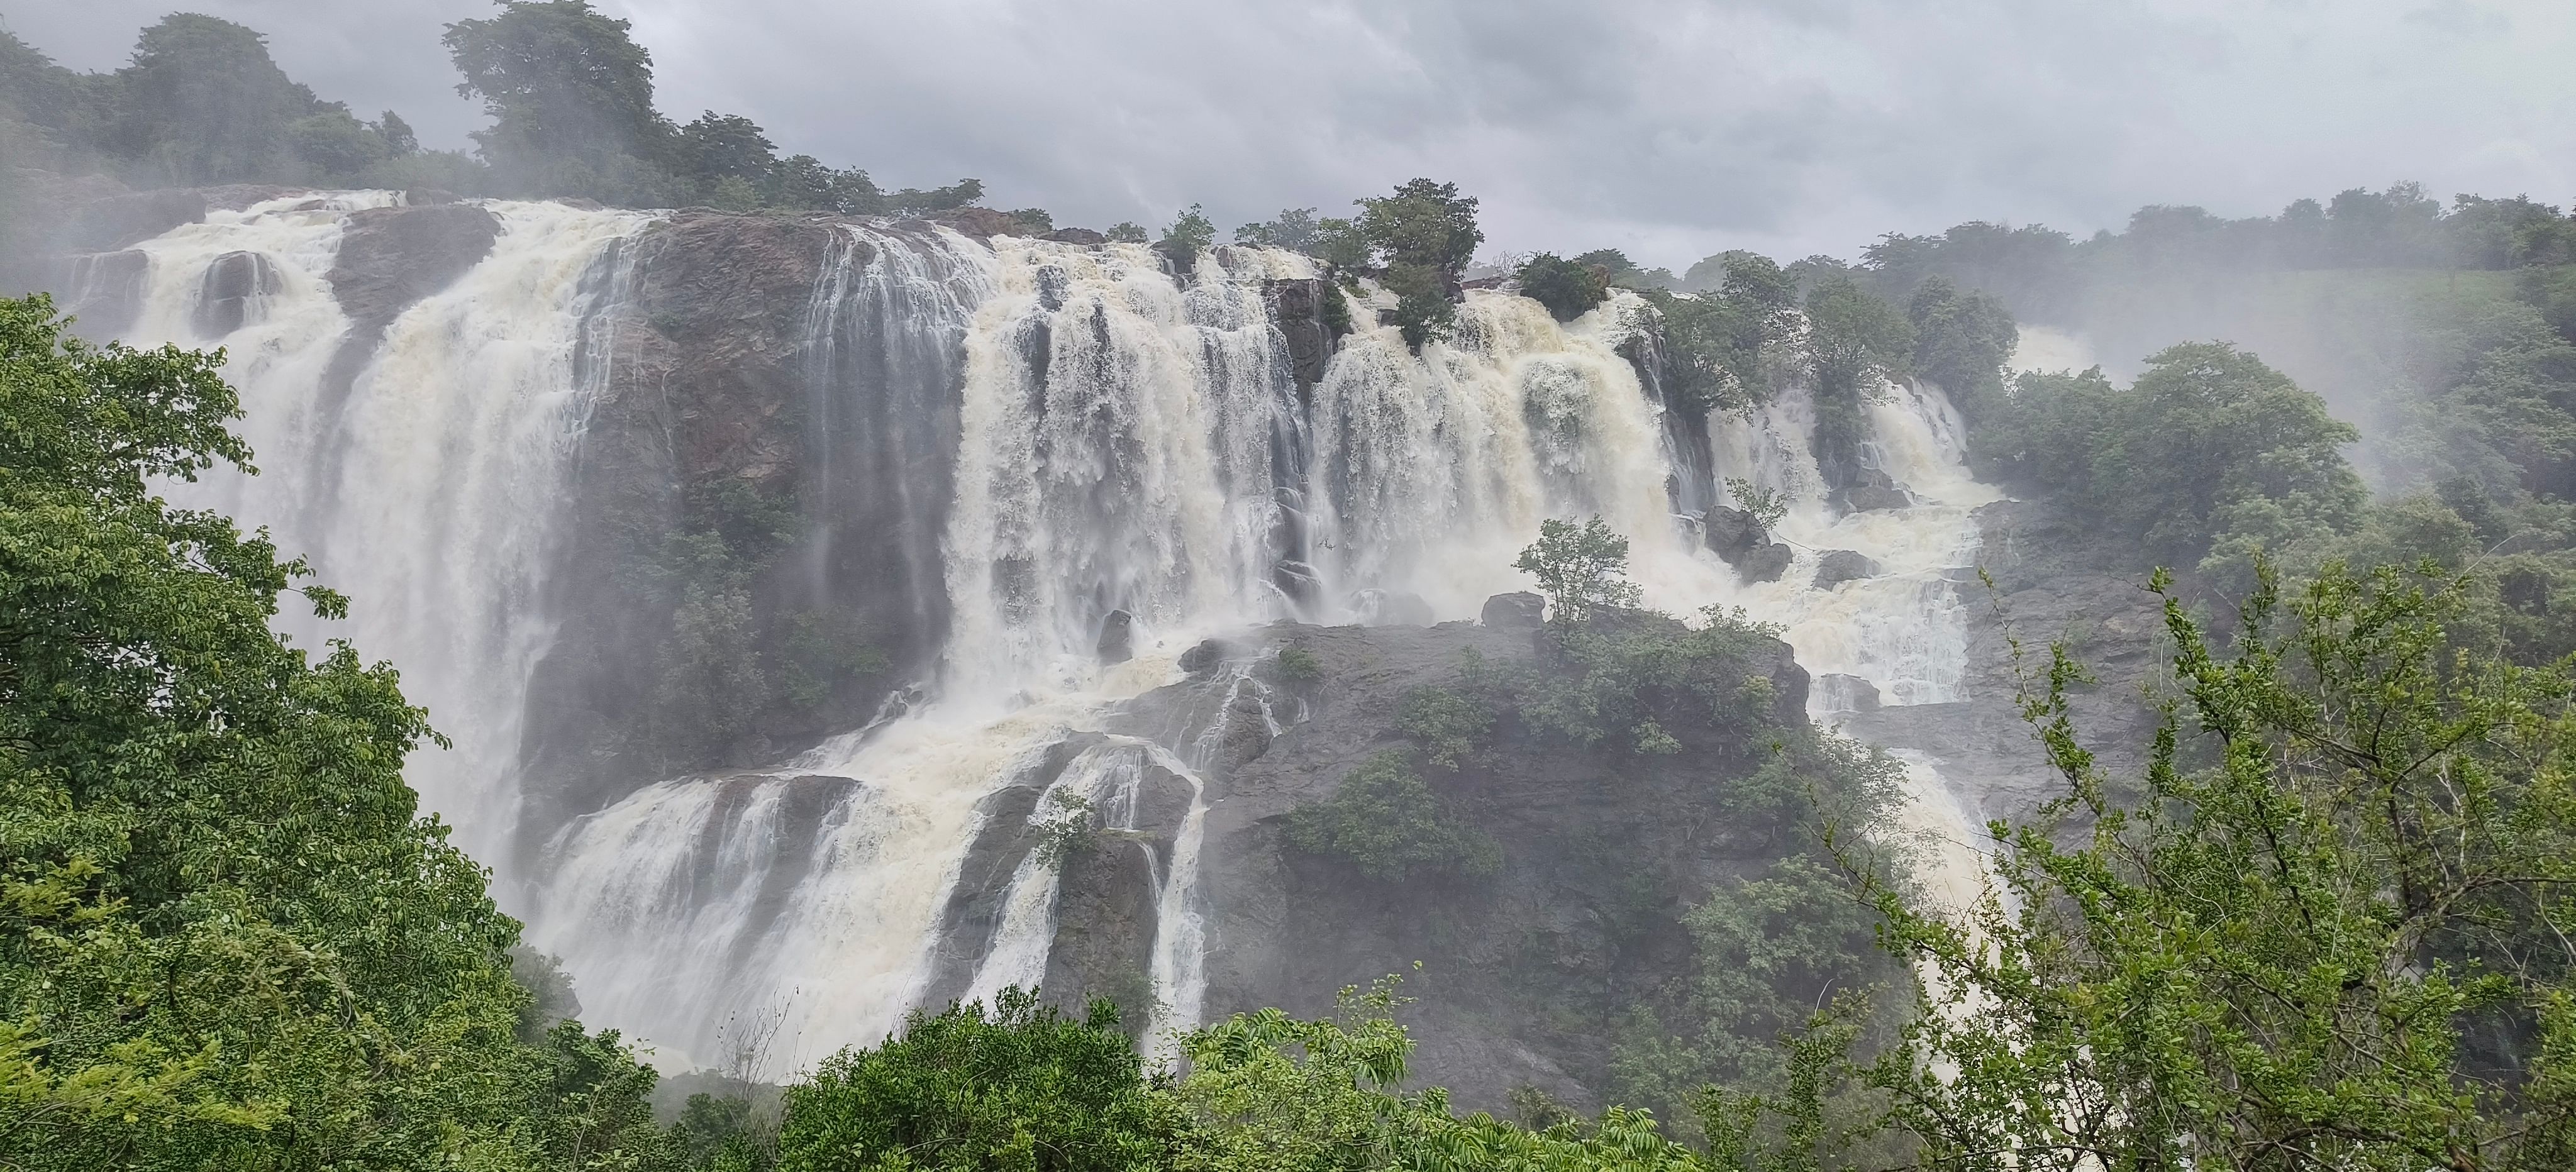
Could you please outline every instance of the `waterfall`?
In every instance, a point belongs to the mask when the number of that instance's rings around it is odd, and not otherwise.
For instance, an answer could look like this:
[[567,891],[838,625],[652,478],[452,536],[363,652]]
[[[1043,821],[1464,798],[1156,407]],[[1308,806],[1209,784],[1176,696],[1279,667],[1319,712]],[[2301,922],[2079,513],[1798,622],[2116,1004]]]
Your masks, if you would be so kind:
[[[1973,509],[1997,496],[1965,473],[1958,417],[1933,387],[1880,387],[1868,460],[1908,492],[1904,506],[1848,513],[1828,501],[1808,448],[1813,404],[1795,387],[1754,412],[1678,421],[1631,357],[1651,341],[1644,304],[1627,292],[1570,323],[1512,294],[1471,291],[1450,337],[1413,352],[1356,297],[1347,305],[1360,327],[1305,386],[1270,309],[1281,285],[1316,277],[1306,258],[1266,249],[1208,249],[1179,276],[1151,249],[966,237],[916,224],[842,227],[805,304],[793,358],[809,398],[802,586],[817,606],[852,589],[899,597],[936,664],[872,722],[763,768],[634,780],[632,792],[553,831],[532,875],[509,877],[535,943],[563,958],[592,1022],[654,1040],[667,1066],[714,1056],[729,1018],[780,1022],[770,1077],[784,1077],[846,1043],[875,1041],[923,1002],[1037,981],[1048,969],[1064,872],[1034,845],[1070,796],[1145,854],[1153,914],[1151,1033],[1196,1026],[1206,987],[1199,867],[1208,789],[1234,732],[1282,733],[1249,651],[1183,681],[1178,655],[1200,639],[1287,617],[1346,622],[1358,597],[1418,594],[1438,620],[1474,618],[1488,595],[1529,587],[1510,563],[1548,518],[1600,516],[1631,541],[1631,570],[1651,606],[1686,615],[1717,603],[1781,624],[1808,669],[1848,679],[1813,690],[1812,713],[1829,722],[1871,687],[1887,705],[1963,699],[1968,637],[1956,577],[1975,557]],[[404,308],[353,367],[339,353],[356,335],[330,284],[350,217],[400,202],[392,193],[342,193],[219,212],[145,243],[144,297],[130,339],[228,346],[262,477],[212,477],[173,495],[264,525],[354,601],[347,625],[280,620],[295,639],[339,636],[403,666],[405,690],[456,743],[415,757],[409,776],[478,858],[510,860],[528,679],[555,633],[542,601],[564,466],[612,365],[647,216],[539,203],[487,203],[499,240],[451,285]],[[1730,476],[1788,495],[1792,565],[1776,582],[1748,583],[1706,549],[1691,516]],[[1971,816],[1928,757],[1908,757],[1912,823],[1964,844]],[[1816,566],[1834,549],[1867,556],[1876,573],[1820,589]],[[1148,827],[1145,794],[1168,799]]]
[[[1020,870],[989,938],[961,940],[946,916],[970,850],[995,825],[989,800],[1021,788],[1090,795],[1149,763],[1199,784],[1194,770],[1159,744],[1117,740],[1060,763],[1051,752],[1078,732],[1107,733],[1122,702],[1164,683],[1187,640],[1285,612],[1271,575],[1276,514],[1274,424],[1296,401],[1282,340],[1266,315],[1262,283],[1303,260],[1237,248],[1202,254],[1189,281],[1175,282],[1150,250],[999,238],[992,243],[985,296],[964,333],[959,450],[942,551],[951,628],[934,697],[918,710],[824,745],[776,771],[656,783],[558,833],[532,932],[574,972],[591,1011],[684,1054],[703,1053],[728,1013],[778,1013],[785,1023],[780,1072],[891,1028],[930,992],[944,951],[977,953],[975,991],[1042,967],[1051,927],[1053,871]],[[788,851],[761,795],[795,786],[831,789],[811,837]],[[1158,965],[1157,1000],[1195,1008],[1195,941],[1184,960]],[[1194,816],[1165,868],[1178,906],[1190,899],[1197,847]],[[1136,658],[1103,666],[1098,643],[1110,613],[1125,612]],[[866,263],[901,264],[890,245]]]
[[[148,259],[141,313],[126,337],[137,342],[225,346],[260,477],[215,472],[196,485],[169,485],[172,496],[268,527],[284,553],[309,558],[319,581],[352,597],[350,621],[328,625],[291,613],[279,625],[309,647],[337,637],[402,666],[404,692],[454,744],[419,748],[406,771],[425,804],[458,827],[458,842],[481,860],[504,860],[517,809],[516,766],[527,678],[553,632],[539,597],[564,457],[579,441],[589,394],[605,369],[614,316],[593,312],[621,297],[629,267],[619,246],[649,217],[548,203],[488,203],[501,231],[490,253],[450,286],[403,309],[347,386],[326,375],[350,328],[328,279],[350,212],[398,204],[398,192],[275,199],[237,212],[218,211],[139,246]],[[229,265],[251,274],[245,290],[239,278],[218,279]]]

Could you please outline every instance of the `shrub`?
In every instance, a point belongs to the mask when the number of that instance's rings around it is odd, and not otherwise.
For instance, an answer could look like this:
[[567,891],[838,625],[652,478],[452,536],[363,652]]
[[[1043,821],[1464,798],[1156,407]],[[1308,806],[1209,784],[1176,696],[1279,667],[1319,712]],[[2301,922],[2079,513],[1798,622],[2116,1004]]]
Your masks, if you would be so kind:
[[1436,795],[1411,768],[1403,750],[1388,750],[1375,755],[1345,778],[1331,799],[1295,810],[1290,817],[1289,840],[1305,851],[1343,857],[1372,879],[1401,880],[1428,872],[1490,874],[1500,867],[1500,849],[1482,833],[1456,823],[1444,810]]
[[1540,253],[1522,264],[1515,274],[1523,295],[1539,302],[1559,321],[1568,321],[1600,305],[1608,297],[1609,285],[1603,269],[1567,260],[1550,253]]

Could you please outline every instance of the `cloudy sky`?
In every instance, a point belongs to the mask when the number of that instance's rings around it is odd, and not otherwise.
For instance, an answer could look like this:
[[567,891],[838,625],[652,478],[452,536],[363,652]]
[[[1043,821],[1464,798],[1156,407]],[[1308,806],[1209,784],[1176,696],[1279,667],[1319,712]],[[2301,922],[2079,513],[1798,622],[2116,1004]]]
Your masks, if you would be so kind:
[[[2576,4],[2550,0],[1504,0],[595,0],[627,19],[655,59],[663,110],[683,120],[706,108],[749,115],[785,150],[866,168],[887,186],[930,186],[973,174],[1001,206],[1045,205],[1061,223],[1162,222],[1197,201],[1224,227],[1293,205],[1345,210],[1350,199],[1420,174],[1454,181],[1483,200],[1490,251],[1622,247],[1647,262],[1679,265],[1723,247],[1848,255],[1883,231],[1922,232],[1978,217],[2092,231],[2147,203],[2196,203],[2226,215],[2265,214],[2294,198],[2414,178],[2439,193],[2527,194],[2561,204],[2576,196]],[[187,6],[259,28],[290,75],[364,112],[396,108],[434,145],[463,146],[479,115],[459,97],[437,36],[445,21],[491,12],[489,0],[186,0]],[[0,0],[0,19],[41,49],[77,69],[112,69],[174,0]]]

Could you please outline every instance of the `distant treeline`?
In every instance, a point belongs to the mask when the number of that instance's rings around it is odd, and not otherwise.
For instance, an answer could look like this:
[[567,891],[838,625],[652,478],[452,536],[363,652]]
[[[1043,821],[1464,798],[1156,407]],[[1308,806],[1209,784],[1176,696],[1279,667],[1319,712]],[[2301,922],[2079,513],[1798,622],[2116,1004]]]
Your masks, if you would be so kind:
[[2576,217],[2522,195],[2504,199],[2459,194],[2448,207],[2411,181],[2376,192],[2355,187],[2324,202],[2300,198],[2274,217],[2223,218],[2198,207],[2155,205],[2138,209],[2122,232],[2099,231],[2085,241],[2040,225],[2016,227],[1981,221],[1960,224],[1937,235],[1888,234],[1863,250],[1862,269],[1876,288],[1900,297],[1934,275],[1995,294],[2023,316],[2046,321],[2052,308],[2076,302],[2091,286],[2121,284],[2186,271],[2265,271],[2375,268],[2495,270],[2576,263]]
[[972,177],[933,189],[884,190],[861,168],[834,168],[805,153],[782,157],[761,127],[744,116],[707,111],[683,125],[656,109],[651,55],[631,37],[629,23],[596,12],[586,0],[506,0],[493,18],[451,23],[442,39],[462,76],[459,92],[481,100],[491,124],[474,134],[475,152],[425,150],[404,118],[390,109],[368,119],[294,81],[272,60],[261,34],[238,23],[190,13],[172,14],[141,32],[128,65],[108,73],[80,73],[56,64],[13,34],[0,29],[0,148],[22,164],[68,173],[103,173],[138,187],[263,183],[442,189],[466,195],[588,198],[615,205],[809,209],[849,213],[926,212],[975,204],[984,186]]

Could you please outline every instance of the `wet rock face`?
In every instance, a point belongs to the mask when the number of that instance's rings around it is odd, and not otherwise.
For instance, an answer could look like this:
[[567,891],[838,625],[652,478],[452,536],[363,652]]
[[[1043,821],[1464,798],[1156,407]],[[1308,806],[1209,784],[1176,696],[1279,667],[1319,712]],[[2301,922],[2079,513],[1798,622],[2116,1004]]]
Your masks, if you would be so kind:
[[1847,483],[1835,492],[1833,499],[1847,510],[1856,512],[1883,509],[1899,509],[1909,507],[1915,503],[1912,494],[1883,471],[1873,467],[1861,467],[1852,472]]
[[1875,561],[1855,551],[1845,550],[1832,550],[1824,552],[1819,561],[1814,586],[1819,589],[1827,589],[1845,582],[1877,576],[1882,571]]
[[1712,507],[1703,515],[1702,522],[1707,546],[1732,566],[1746,583],[1776,581],[1793,561],[1793,552],[1786,544],[1772,541],[1768,532],[1748,511],[1722,505]]
[[[1586,1109],[1604,1102],[1615,1017],[1690,971],[1689,937],[1678,916],[1725,879],[1767,867],[1771,848],[1731,834],[1711,819],[1727,785],[1760,769],[1768,743],[1710,724],[1673,723],[1682,751],[1660,758],[1589,749],[1508,726],[1458,771],[1422,771],[1446,805],[1501,847],[1502,868],[1489,876],[1417,875],[1399,882],[1371,879],[1342,859],[1300,851],[1286,836],[1292,811],[1327,798],[1372,755],[1410,744],[1396,724],[1415,688],[1454,685],[1467,652],[1508,669],[1529,667],[1544,651],[1526,630],[1454,623],[1438,627],[1271,627],[1268,639],[1303,647],[1319,661],[1322,679],[1302,692],[1304,719],[1285,718],[1282,733],[1210,777],[1201,873],[1209,944],[1204,1021],[1273,1004],[1306,1017],[1330,1013],[1335,988],[1405,972],[1415,1084],[1448,1086],[1461,1109],[1505,1110],[1511,1090],[1529,1084]],[[1803,721],[1808,679],[1784,643],[1754,650],[1740,670],[1772,680],[1770,718]],[[1058,947],[1084,948],[1094,924],[1071,914],[1070,887]]]
[[[867,724],[888,691],[918,677],[946,636],[947,608],[938,555],[958,438],[957,378],[913,375],[964,355],[933,336],[888,337],[864,314],[823,303],[833,265],[865,266],[877,245],[852,235],[844,217],[740,215],[694,209],[673,214],[626,245],[632,275],[624,298],[603,308],[616,343],[569,473],[573,495],[562,525],[565,544],[553,582],[565,626],[530,684],[529,775],[549,778],[550,791],[532,796],[523,822],[538,836],[563,819],[605,806],[664,768],[646,748],[661,651],[673,634],[673,611],[634,602],[635,558],[664,538],[723,520],[708,502],[750,501],[794,535],[746,587],[752,619],[766,637],[820,614],[883,659],[883,670],[807,705],[773,705],[719,760],[761,764],[760,746],[789,747]],[[936,231],[918,221],[864,221],[872,234],[933,240]]]
[[1096,647],[1100,662],[1104,664],[1124,663],[1133,658],[1132,614],[1124,610],[1112,610],[1102,621]]
[[251,303],[274,294],[281,288],[280,277],[269,260],[260,253],[236,251],[215,258],[202,277],[191,325],[202,338],[220,338],[242,327]]
[[1435,612],[1427,600],[1411,592],[1365,589],[1355,593],[1348,604],[1357,622],[1364,626],[1391,626],[1396,625],[1429,626],[1435,622]]
[[497,220],[482,206],[450,203],[363,210],[350,215],[330,277],[335,298],[361,331],[379,335],[386,324],[411,304],[443,290],[489,254],[500,232]]
[[2144,587],[2146,573],[2126,571],[2122,552],[2051,504],[2008,500],[1978,510],[1982,541],[1976,564],[1995,579],[1991,597],[1973,580],[1958,587],[1970,593],[1964,702],[1887,706],[1853,713],[1842,721],[1847,732],[1865,741],[1923,752],[1961,790],[1974,817],[2023,817],[2066,792],[2066,782],[2051,766],[2015,701],[2023,682],[2016,677],[2011,641],[2044,658],[2047,644],[2062,640],[2096,680],[2068,697],[2077,738],[2114,778],[2140,778],[2158,718],[2143,689],[2157,680],[2169,649],[2158,598]]
[[1883,701],[1875,684],[1863,677],[1839,673],[1824,673],[1815,677],[1814,688],[1825,711],[1838,712],[1867,712],[1879,710]]
[[1325,299],[1339,294],[1323,279],[1281,279],[1266,282],[1265,293],[1273,320],[1283,334],[1296,380],[1301,387],[1310,388],[1319,384],[1340,339],[1325,321]]
[[1480,621],[1486,627],[1498,630],[1529,631],[1540,629],[1544,624],[1545,600],[1537,594],[1528,592],[1514,592],[1491,596],[1482,607]]

